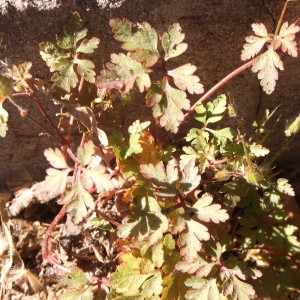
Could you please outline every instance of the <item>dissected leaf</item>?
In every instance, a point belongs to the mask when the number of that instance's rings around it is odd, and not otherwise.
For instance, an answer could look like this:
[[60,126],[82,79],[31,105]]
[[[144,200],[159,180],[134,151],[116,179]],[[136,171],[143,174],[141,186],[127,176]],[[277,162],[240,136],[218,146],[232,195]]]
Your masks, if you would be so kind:
[[172,76],[174,80],[175,85],[181,90],[189,92],[191,94],[199,94],[204,92],[203,85],[199,83],[200,80],[198,76],[194,75],[193,75],[196,70],[195,66],[189,63],[175,69],[168,71],[168,75]]
[[284,132],[286,137],[290,137],[290,136],[294,135],[299,132],[300,128],[300,114],[299,112],[298,116],[292,119],[288,120],[285,128],[285,132]]
[[270,152],[269,149],[266,148],[259,144],[253,143],[249,145],[249,147],[250,153],[254,154],[257,157],[262,157],[266,155]]
[[88,142],[78,148],[77,157],[80,162],[82,166],[86,166],[90,164],[92,160],[95,153],[95,146],[92,140],[89,140]]
[[279,178],[278,180],[277,178],[277,186],[276,186],[278,191],[282,193],[286,194],[290,196],[295,196],[295,194],[294,190],[291,185],[292,184],[289,184],[287,179],[283,178]]
[[102,71],[100,75],[96,84],[99,88],[115,89],[120,91],[123,93],[129,93],[134,86],[135,81],[136,82],[141,93],[142,92],[150,87],[151,83],[149,75],[150,69],[143,66],[143,64],[133,59],[129,55],[125,55],[123,52],[119,54],[111,54],[111,62],[106,65],[106,69]]
[[251,70],[255,73],[259,73],[257,74],[259,81],[260,79],[260,84],[263,88],[263,89],[267,94],[271,94],[274,90],[275,88],[276,82],[278,79],[278,70],[276,69],[282,70],[284,69],[283,64],[279,55],[270,47],[269,49],[258,57],[257,58]]
[[252,296],[255,296],[255,291],[251,285],[240,280],[234,276],[230,276],[223,284],[222,288],[224,296],[230,296],[230,299],[235,300],[240,300],[240,299],[244,300],[248,300],[252,299]]
[[163,288],[160,300],[178,299],[183,300],[186,293],[187,289],[186,285],[184,283],[188,276],[188,275],[178,271],[174,270],[166,276],[164,278],[162,283],[163,287]]
[[44,151],[44,154],[49,163],[55,168],[59,169],[63,169],[68,168],[68,165],[64,156],[62,152],[58,148],[52,149],[53,148],[49,148]]
[[185,165],[181,160],[180,163],[181,172],[180,185],[182,190],[185,195],[186,195],[191,192],[199,186],[201,180],[201,176],[197,174],[199,174],[199,168],[195,166],[195,161],[194,159],[190,159]]
[[15,81],[14,88],[17,92],[20,92],[24,90],[24,88],[28,87],[26,80],[30,79],[33,76],[29,73],[30,67],[31,69],[32,63],[30,62],[24,62],[24,63],[17,65],[13,65],[12,69],[8,69],[8,73],[13,80]]
[[246,38],[246,44],[244,44],[243,49],[241,56],[241,59],[244,61],[249,59],[253,57],[260,52],[260,51],[265,44],[270,38],[266,28],[264,24],[260,23],[254,23],[253,25],[252,23],[252,28],[256,36],[250,36]]
[[47,172],[46,181],[47,187],[49,190],[56,191],[57,189],[58,193],[58,194],[62,194],[65,191],[67,183],[67,177],[70,170],[66,169],[67,170],[58,170],[53,168],[49,168],[45,171]]
[[214,135],[214,139],[215,141],[218,146],[225,146],[228,140],[231,141],[232,141],[235,136],[235,133],[233,129],[234,128],[228,127],[218,130],[214,130],[206,128],[206,130],[210,132]]
[[300,27],[295,24],[297,23],[293,23],[290,25],[288,25],[288,21],[282,24],[282,25],[279,32],[279,36],[276,41],[276,46],[280,46],[283,52],[286,52],[293,57],[297,57],[298,53],[297,44],[295,40],[295,34],[300,31]]
[[[0,104],[2,104],[2,103],[7,96],[11,96],[12,92],[13,92],[13,88],[14,84],[13,80],[7,77],[0,74]],[[3,107],[0,108],[3,110]]]
[[95,76],[96,74],[94,70],[95,66],[93,62],[89,60],[85,59],[78,59],[77,61],[78,67],[78,71],[79,75],[83,76],[87,81],[91,83],[95,83]]
[[131,52],[130,54],[131,58],[137,61],[142,63],[146,67],[150,67],[156,63],[159,57],[159,54],[157,49],[158,37],[157,32],[151,27],[149,23],[145,22],[136,24],[129,21],[125,19],[113,19],[109,21],[112,29],[115,34],[114,36],[116,40],[123,42],[122,47],[123,49]]
[[93,286],[91,286],[87,288],[82,290],[76,291],[77,290],[71,291],[64,291],[64,293],[60,296],[62,300],[74,300],[72,299],[81,300],[92,300],[93,298],[93,292],[92,290]]
[[[1,101],[0,102],[0,135],[1,137],[5,137],[8,129],[7,123],[8,121],[8,116],[9,116],[7,111],[3,108],[3,105]],[[0,97],[1,99],[1,94]]]
[[162,45],[165,52],[165,57],[164,57],[166,61],[170,59],[178,56],[185,52],[188,46],[187,43],[181,43],[184,39],[185,35],[181,31],[181,27],[178,22],[169,27],[168,32],[163,34],[162,39]]
[[70,288],[77,288],[82,287],[90,283],[83,271],[79,270],[80,269],[76,269],[69,273],[68,273],[60,277],[60,279],[59,279],[62,284],[66,285]]
[[221,205],[219,204],[211,204],[213,200],[213,198],[210,194],[206,193],[193,205],[193,209],[195,209],[195,213],[198,219],[202,221],[207,222],[219,223],[228,220],[229,216],[225,209],[221,209]]
[[165,129],[174,133],[177,133],[180,122],[184,119],[184,115],[182,110],[188,110],[190,107],[190,101],[186,97],[186,92],[176,89],[172,87],[167,82],[163,88],[160,92],[161,92],[161,96],[160,101],[153,106],[153,115],[155,118],[159,118],[161,127],[165,127]]
[[77,48],[77,52],[85,53],[88,54],[93,53],[96,48],[97,48],[100,41],[98,38],[92,37],[94,38],[88,39],[84,39],[81,43],[79,47]]
[[167,197],[174,197],[177,192],[177,181],[179,177],[178,174],[178,166],[177,161],[174,159],[167,163],[167,166],[165,167],[162,161],[155,165],[151,164],[145,164],[140,166],[140,171],[143,175],[143,176],[151,181],[158,190],[154,193],[160,196]]
[[195,277],[191,277],[193,278],[190,278],[185,281],[185,285],[192,288],[194,290],[189,290],[186,294],[185,298],[189,300],[197,300],[201,299],[210,300],[220,300],[222,299],[220,294],[216,280],[217,279],[206,280],[201,278]]
[[208,102],[206,106],[207,115],[206,124],[219,122],[223,117],[223,113],[225,112],[226,108],[226,103],[227,103],[225,94],[221,94],[223,95],[219,95],[216,99],[211,102]]

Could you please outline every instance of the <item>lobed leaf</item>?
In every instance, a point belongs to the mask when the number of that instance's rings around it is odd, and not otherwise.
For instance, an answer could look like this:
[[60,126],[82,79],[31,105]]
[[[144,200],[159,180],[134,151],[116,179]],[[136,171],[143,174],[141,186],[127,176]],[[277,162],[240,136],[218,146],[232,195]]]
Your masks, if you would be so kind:
[[90,39],[84,39],[81,43],[77,49],[77,52],[88,54],[93,53],[96,48],[97,50],[98,45],[100,42],[101,41],[97,38],[94,37]]
[[[8,121],[8,117],[9,115],[7,111],[3,108],[3,105],[0,100],[0,135],[1,137],[5,137],[8,129],[7,123]],[[0,97],[1,99],[1,95]]]
[[55,168],[59,169],[63,169],[68,168],[68,165],[64,156],[62,152],[58,148],[52,149],[53,148],[49,148],[44,151],[44,154],[49,163]]
[[294,190],[291,185],[292,184],[289,184],[287,179],[283,178],[278,178],[277,181],[276,187],[279,192],[282,193],[286,194],[293,197],[295,194]]
[[189,300],[197,300],[201,299],[210,300],[220,300],[222,299],[220,294],[216,280],[217,279],[206,280],[201,278],[195,277],[191,277],[193,278],[190,278],[185,281],[185,285],[192,288],[192,290],[189,290],[186,294],[185,298]]
[[162,293],[161,296],[161,300],[178,299],[184,299],[184,295],[185,295],[187,291],[187,287],[184,283],[185,281],[188,277],[188,275],[178,271],[174,270],[166,276],[164,278],[162,283],[163,287]]
[[131,52],[130,54],[131,58],[137,61],[142,63],[146,67],[151,67],[158,61],[159,55],[157,48],[158,38],[157,32],[151,27],[149,23],[145,22],[135,24],[127,20],[115,19],[110,20],[110,25],[112,29],[115,34],[114,36],[116,40],[123,42],[122,47],[123,49]]
[[77,157],[80,162],[80,163],[82,166],[86,166],[90,164],[92,160],[95,153],[95,146],[92,140],[90,140],[83,145],[79,147],[77,153]]
[[[0,118],[1,123],[7,123],[3,121],[5,120],[4,116],[4,108],[2,107],[2,103],[5,99],[7,96],[11,96],[12,92],[13,92],[14,82],[12,79],[0,74],[0,101],[2,113],[3,116],[1,120]],[[8,115],[7,116],[8,118]]]
[[210,102],[208,102],[206,107],[207,115],[206,124],[219,122],[223,117],[223,115],[226,109],[226,95],[224,94],[220,95],[217,98]]
[[295,40],[295,34],[300,31],[300,27],[298,26],[294,23],[289,26],[287,21],[281,26],[281,28],[279,32],[279,41],[281,48],[283,52],[286,52],[293,57],[297,57],[298,53],[297,44]]
[[212,222],[217,224],[221,222],[226,222],[224,221],[228,220],[229,216],[225,209],[221,209],[221,205],[219,204],[211,204],[213,200],[213,198],[210,194],[206,193],[193,205],[193,208],[198,219],[205,222]]
[[266,148],[259,144],[253,143],[249,145],[249,149],[251,153],[255,155],[257,157],[261,157],[265,156],[270,152],[269,149]]
[[175,85],[181,90],[186,91],[191,94],[199,94],[204,92],[203,85],[199,83],[200,80],[198,76],[192,74],[197,70],[195,66],[189,63],[172,70],[168,70],[168,75],[172,76],[174,80]]
[[93,62],[89,60],[85,59],[78,59],[77,62],[78,66],[77,68],[79,75],[84,77],[85,79],[86,80],[91,83],[95,83],[95,76],[96,74],[94,70],[95,66]]
[[71,273],[68,273],[60,277],[59,281],[63,284],[66,285],[68,285],[69,288],[75,288],[82,287],[90,283],[83,271],[76,269],[74,270],[72,270]]
[[252,23],[252,28],[256,36],[250,36],[246,38],[246,44],[244,44],[241,56],[241,60],[245,61],[253,57],[260,52],[260,51],[265,44],[266,42],[270,40],[269,35],[266,28],[264,24],[260,23],[261,24],[255,23],[253,25]]
[[92,292],[93,286],[89,286],[88,288],[79,290],[80,291],[73,290],[75,291],[64,291],[64,293],[62,294],[60,299],[63,300],[71,300],[75,299],[80,300],[92,300],[93,298],[93,290]]
[[134,87],[134,83],[137,82],[140,92],[142,92],[150,87],[151,83],[149,75],[150,69],[143,66],[143,64],[133,59],[128,55],[122,53],[118,54],[111,54],[111,63],[106,64],[106,70],[103,70],[98,78],[96,85],[100,88],[116,89],[124,93],[129,93],[132,88]]
[[160,124],[163,127],[165,127],[165,129],[174,133],[177,133],[180,122],[184,119],[184,115],[182,110],[188,110],[190,107],[190,101],[186,97],[186,92],[176,89],[172,87],[166,81],[165,85],[161,91],[161,96],[160,101],[153,106],[153,115],[155,118],[159,118]]
[[64,194],[62,193],[66,190],[68,173],[71,171],[69,170],[63,170],[61,171],[53,168],[49,168],[46,170],[47,174],[47,175],[45,179],[47,188],[52,191],[57,191],[57,194]]
[[298,133],[300,129],[300,112],[297,117],[287,120],[287,124],[286,125],[285,130],[284,132],[286,137],[290,137]]
[[189,194],[191,192],[199,186],[201,180],[201,176],[199,174],[198,176],[199,170],[199,168],[195,166],[195,159],[191,159],[186,163],[185,163],[181,160],[179,164],[180,164],[181,173],[180,184],[182,191],[185,195]]
[[166,61],[170,59],[178,56],[185,52],[189,44],[181,42],[184,40],[185,35],[181,31],[181,27],[178,22],[169,27],[168,32],[163,34],[162,39],[162,45],[165,52],[165,57],[164,57]]
[[258,57],[257,58],[251,70],[255,73],[259,73],[257,74],[259,81],[260,79],[260,84],[263,88],[263,89],[267,94],[271,94],[274,91],[278,77],[278,73],[277,69],[282,70],[284,69],[283,64],[281,60],[279,55],[270,47],[266,52],[262,54]]

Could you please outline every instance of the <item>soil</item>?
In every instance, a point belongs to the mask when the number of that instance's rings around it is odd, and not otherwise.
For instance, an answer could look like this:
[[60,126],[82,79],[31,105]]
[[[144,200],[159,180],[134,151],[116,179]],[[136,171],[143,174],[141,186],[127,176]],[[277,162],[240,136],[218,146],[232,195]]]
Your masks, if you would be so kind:
[[[72,12],[77,11],[88,23],[89,34],[101,39],[100,47],[95,54],[94,61],[98,72],[109,59],[109,55],[114,51],[120,51],[117,44],[114,40],[108,24],[109,19],[118,17],[140,22],[147,21],[161,33],[175,22],[179,22],[186,36],[186,41],[189,45],[188,50],[179,63],[190,62],[198,67],[197,74],[207,90],[234,69],[241,65],[240,54],[245,37],[251,34],[251,23],[264,23],[270,31],[274,29],[285,0],[246,0],[242,1],[226,0],[201,1],[197,0],[106,0],[0,0],[0,61],[2,65],[27,61],[33,62],[32,76],[49,82],[50,75],[47,67],[40,57],[38,44],[43,41],[55,41],[55,35],[61,31],[66,19]],[[254,119],[268,107],[271,111],[279,106],[270,125],[275,130],[272,134],[268,146],[273,152],[283,148],[283,130],[286,120],[297,115],[300,110],[300,60],[284,56],[285,71],[280,73],[275,92],[270,95],[264,94],[255,75],[249,70],[236,77],[218,93],[230,92],[238,108],[238,117],[244,130],[247,131]],[[54,140],[45,135],[40,135],[40,130],[19,117],[19,112],[12,106],[5,102],[4,107],[9,111],[9,130],[7,135],[0,143],[0,188],[5,193],[10,192],[9,188],[45,179],[45,171],[49,166],[43,155],[44,148],[60,146]],[[60,294],[56,279],[60,272],[48,266],[41,266],[41,241],[48,224],[57,212],[58,208],[54,203],[45,205],[35,205],[37,214],[26,215],[26,210],[20,213],[17,219],[10,220],[16,247],[22,258],[35,274],[39,274],[46,283],[46,289],[36,295],[29,284],[23,281],[11,287],[11,294],[6,295],[3,299],[25,299],[31,293],[30,299],[58,299]],[[126,128],[137,118],[149,118],[149,114],[141,101],[134,106],[119,106],[118,113],[112,112],[104,114],[99,119],[99,126],[108,131],[116,124],[121,128]],[[65,253],[60,253],[61,259],[67,260],[62,256],[76,253],[79,264],[95,263],[95,256],[91,255],[87,248],[89,238],[80,234],[81,228],[68,229],[65,241]],[[300,151],[300,140],[298,137],[286,154],[278,159],[277,166],[294,184],[297,194],[300,195]],[[99,265],[99,274],[111,271],[107,258],[111,253],[110,244],[98,250],[103,260]],[[300,3],[291,2],[284,18],[291,23],[300,17]],[[53,118],[60,109],[48,98],[42,98],[43,104]],[[33,116],[39,117],[35,106],[26,99],[20,99],[22,106],[27,108]],[[69,244],[71,239],[77,241],[71,250]],[[57,232],[64,230],[62,226],[57,228]],[[281,117],[277,126],[275,120]],[[100,236],[98,240],[99,246],[102,241]],[[183,134],[188,128],[182,128]]]

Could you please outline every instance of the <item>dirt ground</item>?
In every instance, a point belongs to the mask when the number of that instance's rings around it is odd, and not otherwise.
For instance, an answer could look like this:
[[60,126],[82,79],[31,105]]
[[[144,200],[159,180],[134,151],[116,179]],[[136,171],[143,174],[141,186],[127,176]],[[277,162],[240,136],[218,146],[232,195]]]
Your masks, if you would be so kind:
[[[119,17],[141,22],[146,21],[162,33],[174,22],[180,22],[189,47],[181,62],[191,62],[198,67],[197,74],[207,90],[234,69],[241,65],[240,56],[245,37],[251,33],[251,23],[263,22],[270,31],[274,29],[285,0],[150,0],[46,0],[0,0],[0,61],[3,65],[12,63],[16,64],[26,61],[33,61],[32,76],[48,81],[50,77],[49,71],[39,55],[38,43],[45,41],[55,41],[55,34],[60,32],[66,19],[72,12],[77,11],[88,21],[89,35],[99,37],[101,42],[94,59],[98,73],[108,60],[111,51],[118,51],[118,44],[114,42],[108,23],[111,18]],[[258,114],[266,108],[272,110],[279,106],[274,116],[274,120],[281,116],[278,128],[272,135],[268,146],[275,151],[283,147],[283,130],[286,120],[297,115],[300,110],[300,58],[283,57],[285,71],[280,73],[276,89],[272,95],[264,94],[255,75],[248,70],[235,78],[218,93],[230,92],[238,108],[240,118],[246,131]],[[9,112],[9,130],[6,138],[0,140],[0,189],[7,192],[7,183],[29,181],[41,181],[45,176],[45,169],[49,166],[42,154],[45,148],[59,146],[50,138],[40,134],[40,130],[27,123],[11,105],[5,103],[5,107]],[[59,287],[55,285],[57,272],[48,266],[41,267],[40,241],[46,227],[58,208],[53,204],[43,208],[44,212],[37,218],[22,215],[14,226],[20,243],[16,247],[21,250],[21,256],[26,258],[26,263],[33,271],[48,280],[49,290],[41,292],[49,295],[47,299],[57,299],[55,294]],[[121,107],[118,114],[104,115],[99,121],[103,129],[108,130],[115,124],[127,128],[135,119],[148,117],[148,113],[142,103],[138,103],[133,107]],[[294,184],[297,194],[300,195],[300,138],[298,138],[286,154],[278,159],[277,165]],[[88,238],[79,236],[80,228],[74,228],[74,234],[82,250],[77,254],[79,263],[94,263],[85,246]],[[300,17],[300,2],[291,2],[284,19],[292,23]],[[25,293],[32,293],[29,286],[23,283],[14,287],[15,293],[11,299],[26,299]],[[53,117],[58,110],[50,99],[43,99],[44,106]],[[25,99],[21,99],[22,105],[35,114],[34,105]],[[67,236],[65,244],[66,254],[70,251]],[[100,274],[107,267],[107,261],[103,261]],[[109,245],[107,249],[102,249],[103,253],[109,250]],[[64,230],[58,226],[57,231]]]

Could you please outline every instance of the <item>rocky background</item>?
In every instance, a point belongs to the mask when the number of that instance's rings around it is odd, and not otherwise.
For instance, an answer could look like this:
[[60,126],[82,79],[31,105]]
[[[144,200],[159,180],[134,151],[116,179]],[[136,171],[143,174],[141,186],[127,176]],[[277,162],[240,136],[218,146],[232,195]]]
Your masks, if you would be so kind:
[[[233,70],[241,65],[240,56],[245,37],[251,34],[251,23],[263,22],[270,31],[274,30],[285,0],[130,0],[0,0],[0,67],[11,63],[16,64],[28,61],[33,62],[32,75],[43,80],[49,81],[50,75],[47,67],[40,57],[38,43],[45,41],[55,41],[55,35],[61,31],[67,17],[76,10],[88,23],[89,35],[101,38],[101,44],[94,57],[97,73],[109,59],[111,51],[120,51],[117,44],[114,40],[108,24],[110,18],[119,17],[141,22],[147,21],[162,34],[174,21],[180,23],[186,36],[186,41],[189,45],[187,52],[181,58],[184,63],[190,62],[198,67],[197,73],[207,90]],[[276,119],[281,116],[279,125],[272,135],[268,146],[273,150],[279,150],[283,145],[283,130],[286,119],[298,115],[300,108],[300,59],[283,57],[285,72],[280,72],[276,90],[272,95],[264,94],[255,75],[248,69],[224,87],[219,93],[230,92],[239,110],[238,117],[246,130],[257,115],[267,107],[272,110],[279,106],[269,126],[275,126]],[[43,149],[58,146],[55,141],[44,135],[40,135],[40,130],[21,118],[18,111],[8,103],[4,103],[5,108],[9,111],[9,130],[6,138],[0,140],[0,186],[15,181],[31,178],[35,181],[43,179],[48,165],[43,156]],[[299,151],[300,139],[297,139],[289,151],[279,158],[277,165],[279,169],[284,169],[285,175],[292,180],[299,195],[300,193],[300,176]],[[114,118],[122,119],[122,127],[126,128],[133,120],[147,115],[142,103],[137,103],[135,107],[119,109],[118,114],[111,111],[111,115],[103,118],[99,127],[108,128]],[[290,2],[285,18],[290,24],[300,17],[300,2]],[[52,116],[59,110],[50,99],[44,98],[43,103]],[[20,103],[35,115],[36,107],[27,99],[20,99]]]

